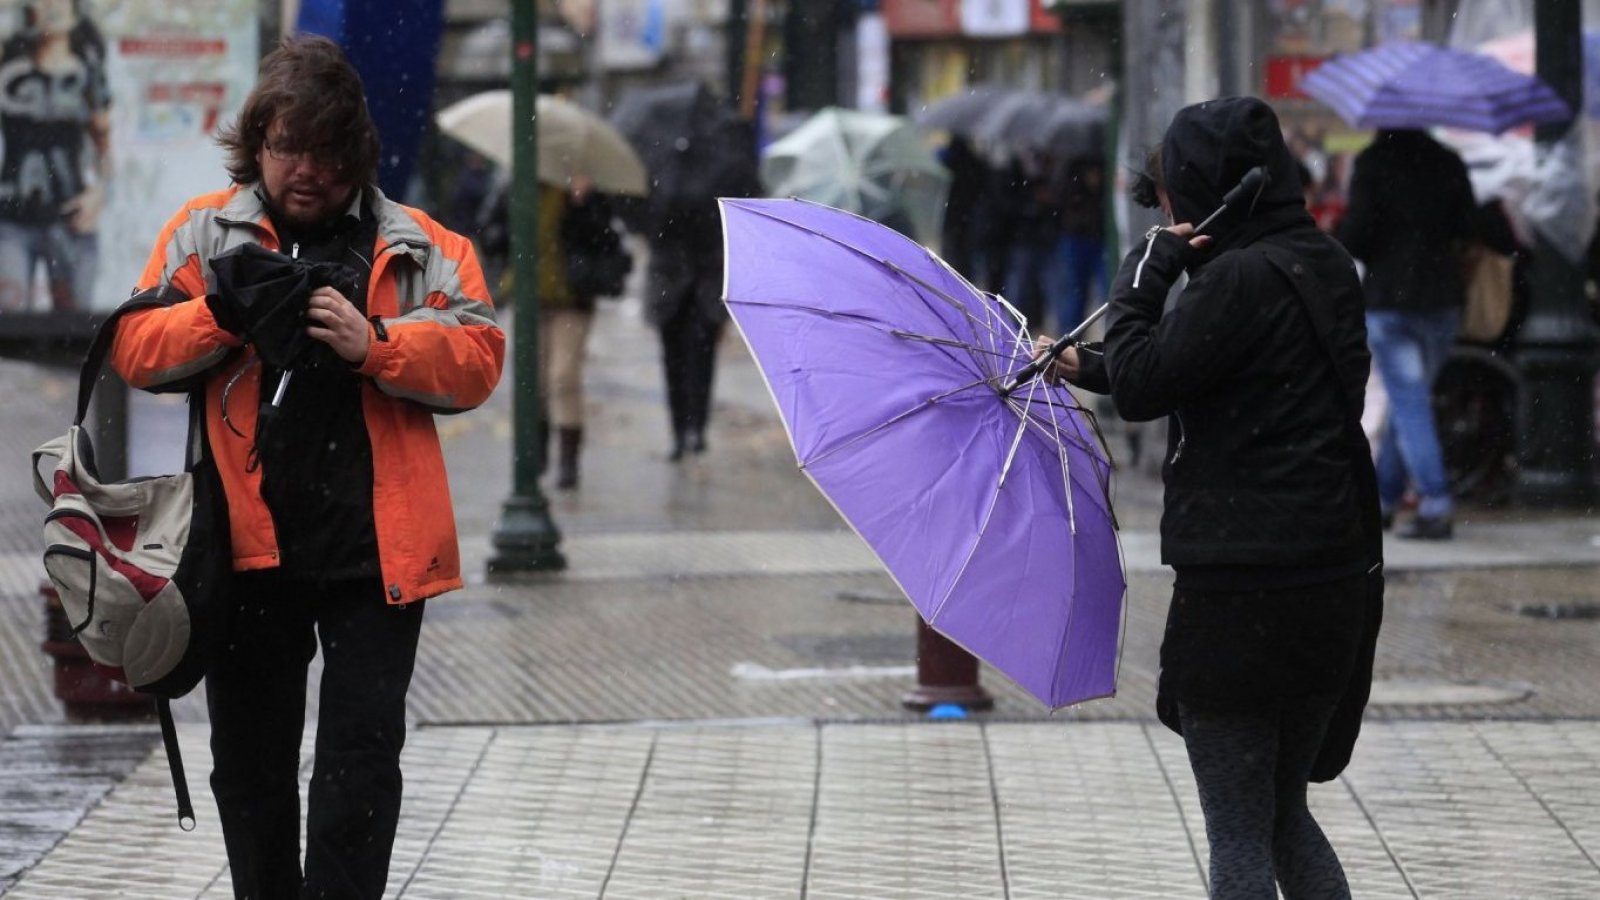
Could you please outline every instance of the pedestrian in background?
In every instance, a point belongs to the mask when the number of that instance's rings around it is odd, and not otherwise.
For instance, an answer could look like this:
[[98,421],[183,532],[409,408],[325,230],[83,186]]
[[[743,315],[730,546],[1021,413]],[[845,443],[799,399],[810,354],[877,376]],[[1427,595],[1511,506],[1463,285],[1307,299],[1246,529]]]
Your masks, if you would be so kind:
[[939,160],[951,174],[942,226],[940,255],[953,269],[975,284],[979,281],[980,266],[986,269],[981,258],[981,241],[985,227],[983,204],[990,168],[965,136],[954,135],[939,154]]
[[1392,523],[1408,485],[1418,496],[1417,514],[1396,532],[1404,538],[1449,539],[1453,532],[1454,500],[1433,416],[1431,388],[1454,343],[1465,297],[1461,254],[1475,233],[1476,206],[1466,168],[1459,156],[1420,130],[1379,130],[1370,146],[1356,156],[1346,212],[1335,233],[1351,254],[1366,265],[1367,328],[1374,362],[1389,402],[1376,459],[1384,524]]
[[1050,300],[1056,328],[1067,333],[1081,323],[1092,299],[1105,297],[1108,287],[1105,260],[1105,225],[1106,217],[1104,161],[1097,157],[1077,157],[1068,161],[1061,174],[1059,223],[1060,227],[1059,252],[1062,256],[1064,269],[1062,283]]
[[[206,681],[215,794],[235,893],[238,898],[382,897],[401,805],[405,709],[426,599],[462,586],[456,533],[434,414],[462,412],[487,400],[502,370],[504,342],[472,244],[419,211],[392,202],[374,185],[380,146],[357,72],[331,40],[310,36],[288,40],[266,56],[237,121],[220,136],[233,186],[189,201],[162,229],[137,288],[166,305],[130,314],[118,325],[113,366],[134,387],[158,391],[202,381],[205,438],[218,467],[229,507],[234,565],[232,632]],[[227,305],[208,295],[214,256],[249,242],[307,261],[345,263],[356,275],[356,290],[316,289],[305,315],[313,346],[267,433],[260,432],[258,411],[279,381],[246,342]],[[302,871],[298,786],[308,667],[320,645],[324,660]]]
[[[1235,898],[1348,898],[1349,891],[1340,861],[1305,804],[1308,780],[1332,778],[1348,759],[1371,677],[1371,653],[1381,601],[1381,538],[1372,465],[1358,423],[1368,364],[1360,285],[1347,253],[1314,225],[1276,115],[1255,98],[1226,98],[1179,111],[1136,189],[1136,200],[1163,208],[1173,226],[1153,229],[1130,250],[1112,286],[1105,344],[1067,350],[1057,361],[1056,374],[1114,398],[1119,414],[1133,421],[1170,416],[1161,535],[1162,561],[1175,569],[1175,584],[1162,646],[1157,708],[1162,721],[1182,734],[1199,791],[1210,848],[1210,897]],[[1201,237],[1194,230],[1256,166],[1265,166],[1269,179],[1257,196],[1218,217]],[[1190,280],[1166,310],[1168,291],[1186,271]]]
[[[739,148],[742,164],[722,174],[712,191],[669,189],[666,179],[657,176],[642,224],[650,249],[646,278],[645,306],[647,318],[660,334],[672,438],[668,459],[675,462],[706,451],[717,348],[729,317],[722,299],[723,236],[717,198],[757,196],[761,190],[754,163],[753,139],[744,126],[728,129],[717,140]],[[685,142],[679,154],[705,153]]]
[[553,433],[556,446],[556,488],[564,490],[577,489],[579,482],[579,458],[584,435],[584,370],[597,296],[619,296],[632,262],[612,224],[613,216],[609,198],[593,190],[590,180],[579,175],[565,188],[540,184],[539,260],[538,274],[541,321],[540,341],[543,373],[540,382],[547,437]]

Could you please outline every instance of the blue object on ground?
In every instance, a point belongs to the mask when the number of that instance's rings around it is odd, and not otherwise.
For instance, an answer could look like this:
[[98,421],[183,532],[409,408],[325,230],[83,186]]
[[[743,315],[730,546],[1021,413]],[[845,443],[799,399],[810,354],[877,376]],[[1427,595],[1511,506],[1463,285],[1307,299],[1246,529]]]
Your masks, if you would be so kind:
[[928,712],[928,718],[933,719],[965,719],[969,716],[966,708],[957,704],[939,704],[932,707]]

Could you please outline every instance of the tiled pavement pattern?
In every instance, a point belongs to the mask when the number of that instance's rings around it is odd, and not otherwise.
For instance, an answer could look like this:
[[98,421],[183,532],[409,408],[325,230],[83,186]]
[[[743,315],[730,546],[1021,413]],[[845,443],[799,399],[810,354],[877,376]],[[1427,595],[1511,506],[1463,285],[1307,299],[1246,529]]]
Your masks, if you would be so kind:
[[[401,898],[839,898],[1160,898],[1201,895],[1208,852],[1180,740],[1157,725],[1137,723],[825,724],[772,722],[667,726],[424,727],[413,732],[406,754],[407,811],[396,846],[388,896]],[[1600,895],[1599,726],[1584,722],[1372,723],[1347,775],[1312,790],[1312,805],[1345,863],[1355,896],[1365,898],[1579,898]],[[230,893],[214,811],[203,806],[195,833],[175,828],[163,754],[157,749],[5,896],[14,900],[113,896],[157,900],[225,897]],[[202,728],[183,728],[192,768],[206,767]],[[58,740],[82,740],[63,728]]]

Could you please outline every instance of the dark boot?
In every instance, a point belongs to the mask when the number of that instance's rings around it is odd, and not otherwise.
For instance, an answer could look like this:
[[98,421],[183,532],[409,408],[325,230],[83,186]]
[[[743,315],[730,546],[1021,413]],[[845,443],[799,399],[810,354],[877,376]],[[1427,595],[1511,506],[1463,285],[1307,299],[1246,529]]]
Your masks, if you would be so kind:
[[558,455],[557,488],[565,490],[577,488],[579,480],[578,456],[582,440],[582,427],[561,427],[558,431]]

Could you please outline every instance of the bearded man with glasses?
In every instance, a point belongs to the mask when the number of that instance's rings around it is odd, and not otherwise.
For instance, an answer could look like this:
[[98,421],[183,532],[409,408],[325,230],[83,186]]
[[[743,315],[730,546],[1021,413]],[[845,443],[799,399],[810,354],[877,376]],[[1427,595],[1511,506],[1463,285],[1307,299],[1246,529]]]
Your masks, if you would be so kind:
[[[163,304],[128,314],[118,326],[112,364],[131,385],[153,391],[200,387],[205,437],[227,494],[234,565],[232,631],[206,682],[214,766],[211,779],[238,898],[382,897],[400,810],[405,709],[426,599],[462,586],[456,530],[433,414],[462,412],[487,400],[501,373],[505,343],[480,266],[468,239],[385,197],[374,183],[380,147],[359,76],[336,45],[320,36],[287,40],[268,56],[238,119],[221,137],[233,186],[191,200],[165,225],[139,283],[140,299]],[[339,263],[353,272],[353,290],[324,286],[311,291],[304,318],[313,349],[294,365],[295,385],[273,409],[271,429],[258,427],[280,374],[261,361],[233,307],[219,301],[211,260],[249,242],[308,263]],[[302,870],[298,778],[308,668],[320,645],[324,661]]]

